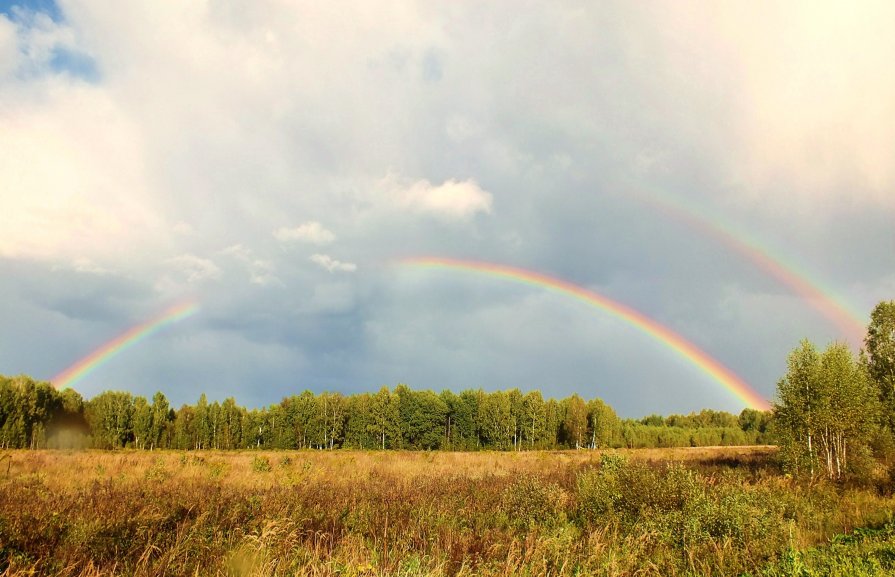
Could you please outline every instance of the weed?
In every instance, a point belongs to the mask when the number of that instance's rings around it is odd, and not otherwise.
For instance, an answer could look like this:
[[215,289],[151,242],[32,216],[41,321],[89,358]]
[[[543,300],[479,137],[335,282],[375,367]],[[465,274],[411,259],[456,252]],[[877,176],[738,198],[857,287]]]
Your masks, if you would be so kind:
[[252,471],[259,473],[270,472],[272,468],[271,467],[270,460],[265,456],[255,456],[252,461]]

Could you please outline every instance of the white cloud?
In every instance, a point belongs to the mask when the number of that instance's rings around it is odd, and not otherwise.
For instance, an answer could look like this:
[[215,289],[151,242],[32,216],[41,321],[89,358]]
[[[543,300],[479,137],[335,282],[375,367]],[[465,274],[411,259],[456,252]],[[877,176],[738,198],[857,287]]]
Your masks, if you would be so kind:
[[380,187],[400,209],[458,219],[466,219],[480,212],[490,214],[492,207],[492,195],[481,188],[475,180],[471,179],[460,181],[451,178],[439,185],[434,185],[425,179],[409,182],[403,181],[392,174],[380,181]]
[[241,262],[249,273],[249,279],[251,283],[259,285],[282,284],[279,278],[274,274],[275,266],[271,261],[262,259],[255,258],[254,252],[250,249],[240,244],[235,244],[220,251],[221,254],[232,257]]
[[333,242],[336,238],[334,234],[318,222],[314,221],[310,221],[293,228],[282,227],[274,232],[274,236],[282,242],[297,241],[318,245],[325,245]]
[[2,82],[6,75],[10,74],[16,69],[19,57],[15,25],[7,19],[4,15],[0,14],[0,82]]
[[52,266],[52,270],[72,270],[80,273],[97,275],[98,276],[105,276],[111,274],[109,270],[105,268],[88,258],[82,257],[74,259],[67,263],[63,264],[56,264]]
[[72,268],[78,272],[100,275],[104,275],[109,274],[109,271],[91,260],[87,258],[77,258],[72,263]]
[[0,109],[0,131],[3,135],[3,153],[0,157],[0,230],[5,231],[0,240],[0,256],[17,258],[56,259],[88,258],[105,261],[112,256],[132,262],[136,248],[167,244],[167,235],[159,234],[162,218],[147,175],[140,131],[123,112],[109,93],[99,88],[50,77],[44,84],[0,88],[0,98],[7,102]]
[[338,271],[345,272],[354,272],[357,268],[356,264],[348,262],[342,262],[324,254],[315,254],[310,257],[311,261],[330,272],[334,272]]
[[183,254],[167,260],[166,264],[177,271],[188,283],[198,283],[207,280],[215,280],[221,278],[221,270],[213,261],[190,254]]
[[253,252],[249,249],[240,244],[236,244],[228,247],[222,250],[221,254],[234,257],[244,262],[252,260]]
[[[821,3],[806,11],[797,4],[774,4],[766,11],[747,4],[717,4],[706,10],[681,9],[680,5],[666,5],[668,12],[657,10],[651,15],[662,23],[665,65],[684,81],[689,97],[703,98],[710,106],[730,107],[721,124],[726,141],[719,156],[731,172],[730,180],[742,186],[743,193],[768,202],[768,209],[776,212],[794,204],[812,205],[828,212],[830,204],[859,200],[894,205],[895,167],[893,156],[895,137],[895,76],[891,72],[891,57],[895,52],[895,38],[891,23],[895,21],[895,3],[880,1],[859,4]],[[706,111],[717,116],[724,108]]]

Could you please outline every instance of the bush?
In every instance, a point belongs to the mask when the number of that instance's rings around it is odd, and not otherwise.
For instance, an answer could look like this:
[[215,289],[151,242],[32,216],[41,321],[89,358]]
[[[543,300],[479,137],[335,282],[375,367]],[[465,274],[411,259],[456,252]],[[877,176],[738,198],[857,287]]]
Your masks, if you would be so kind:
[[519,529],[527,529],[536,525],[554,527],[565,520],[565,514],[564,509],[567,502],[567,497],[564,491],[554,483],[548,483],[534,475],[524,474],[504,490],[501,496],[501,508],[507,514],[510,524]]
[[252,468],[254,472],[270,472],[272,469],[270,462],[268,458],[264,456],[255,456],[252,461]]
[[673,465],[663,470],[657,470],[641,462],[629,463],[612,455],[605,455],[601,459],[602,468],[580,474],[577,481],[579,502],[579,513],[585,524],[618,521],[625,525],[635,524],[645,515],[653,515],[657,513],[682,510],[704,491],[697,474],[679,465]]

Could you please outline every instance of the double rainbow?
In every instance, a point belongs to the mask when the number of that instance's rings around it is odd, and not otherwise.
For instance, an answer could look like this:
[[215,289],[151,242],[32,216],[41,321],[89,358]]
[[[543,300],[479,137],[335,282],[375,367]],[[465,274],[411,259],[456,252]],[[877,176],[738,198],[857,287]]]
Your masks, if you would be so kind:
[[734,395],[750,408],[762,410],[770,410],[769,402],[759,394],[744,381],[718,361],[676,332],[636,310],[593,291],[560,279],[532,271],[505,265],[476,261],[427,256],[401,259],[398,263],[406,266],[467,271],[510,280],[548,289],[575,298],[604,311],[640,330],[684,358]]
[[755,266],[788,288],[805,302],[809,304],[835,325],[848,341],[859,346],[863,342],[866,324],[859,314],[831,289],[823,286],[821,282],[812,279],[810,275],[789,262],[776,251],[763,247],[761,243],[717,218],[706,216],[702,212],[670,194],[650,195],[639,193],[630,193],[635,197],[659,210],[668,216],[713,238],[752,262]]
[[122,351],[148,337],[167,325],[174,323],[195,314],[199,307],[195,302],[186,302],[170,308],[154,318],[130,329],[106,343],[96,350],[78,361],[53,378],[51,382],[60,390],[72,385]]

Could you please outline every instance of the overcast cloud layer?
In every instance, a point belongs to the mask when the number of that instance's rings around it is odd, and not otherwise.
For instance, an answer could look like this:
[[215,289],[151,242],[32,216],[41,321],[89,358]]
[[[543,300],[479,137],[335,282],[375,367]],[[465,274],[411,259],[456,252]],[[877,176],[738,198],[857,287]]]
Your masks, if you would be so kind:
[[167,2],[64,0],[0,5],[0,373],[49,379],[111,338],[180,302],[195,300],[201,311],[118,355],[74,386],[87,397],[109,388],[148,395],[161,388],[175,403],[194,402],[201,392],[258,407],[307,388],[352,393],[404,382],[415,388],[540,388],[546,395],[601,397],[627,416],[715,408],[740,411],[742,402],[659,343],[609,315],[560,294],[481,275],[395,265],[402,256],[431,255],[504,263],[568,280],[626,304],[678,332],[722,362],[770,399],[787,357],[802,336],[824,345],[845,335],[815,308],[716,239],[659,209],[653,200],[687,205],[721,226],[747,234],[866,318],[876,301],[895,298],[895,6],[891,2],[826,4],[601,3],[371,3],[252,1]]

